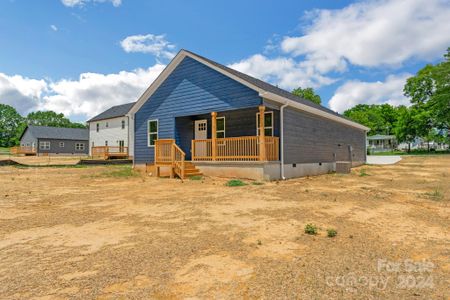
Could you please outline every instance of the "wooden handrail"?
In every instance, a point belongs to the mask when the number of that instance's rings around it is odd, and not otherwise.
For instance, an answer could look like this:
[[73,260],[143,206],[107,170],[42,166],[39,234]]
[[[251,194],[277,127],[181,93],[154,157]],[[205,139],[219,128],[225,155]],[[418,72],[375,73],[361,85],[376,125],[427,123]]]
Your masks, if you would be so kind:
[[173,139],[160,139],[155,141],[155,163],[157,170],[157,174],[159,177],[159,166],[170,166],[170,177],[173,178],[175,174],[179,176],[183,180],[185,176],[185,152],[177,145]]
[[94,157],[102,157],[105,159],[112,156],[128,156],[128,149],[130,149],[126,146],[93,146],[91,149],[91,156]]
[[172,166],[175,174],[176,174],[182,179],[184,179],[185,175],[185,153],[179,146],[174,143],[172,144],[173,160],[173,164]]
[[[242,137],[216,138],[216,147],[215,151],[216,155],[215,159],[218,161],[257,161],[261,160],[261,145],[259,136],[246,136]],[[192,160],[197,161],[212,161],[213,159],[212,152],[213,154],[213,144],[211,139],[205,139],[201,140],[192,140]],[[265,136],[263,140],[264,154],[264,161],[275,161],[279,160],[279,137]]]
[[37,152],[35,147],[29,146],[15,146],[10,149],[10,153],[14,155],[23,154],[34,154]]

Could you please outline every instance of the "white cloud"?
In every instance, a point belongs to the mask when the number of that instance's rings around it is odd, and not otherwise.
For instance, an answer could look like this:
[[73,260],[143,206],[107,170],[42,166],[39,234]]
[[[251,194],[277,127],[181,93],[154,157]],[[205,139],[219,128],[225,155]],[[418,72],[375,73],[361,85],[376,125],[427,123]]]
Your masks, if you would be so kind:
[[0,103],[7,104],[14,107],[22,114],[26,114],[40,105],[41,97],[47,90],[47,84],[45,80],[39,80],[27,78],[19,75],[9,76],[0,72]]
[[344,111],[358,104],[382,104],[386,103],[397,106],[400,105],[409,105],[409,101],[403,94],[403,89],[407,78],[413,76],[410,74],[402,74],[400,75],[389,75],[384,82],[376,81],[378,82],[364,82],[357,80],[348,81],[338,88],[334,95],[329,101],[329,105],[332,110],[342,113]]
[[115,7],[121,6],[122,0],[61,0],[62,4],[68,7],[77,7],[75,6],[81,7],[85,5],[87,3],[92,1],[93,2],[101,3],[108,2],[109,2]]
[[295,56],[305,56],[307,63],[315,68],[318,72],[325,73],[332,71],[344,71],[349,63],[357,66],[374,67],[389,65],[396,67],[410,59],[420,59],[429,61],[440,57],[450,43],[450,2],[446,0],[384,0],[360,2],[337,10],[316,10],[307,14],[308,18],[312,23],[304,28],[304,35],[285,37],[280,45],[284,53]]
[[154,55],[158,58],[165,58],[172,59],[175,55],[175,45],[166,40],[165,35],[160,35],[148,34],[146,35],[133,35],[127,37],[121,41],[121,46],[125,52],[134,52],[149,53]]
[[51,26],[50,24],[50,28],[54,31],[58,31],[58,30],[57,26],[52,24]]
[[71,117],[75,116],[84,120],[97,114],[112,106],[135,101],[154,80],[166,66],[160,64],[156,64],[146,69],[138,69],[131,71],[123,71],[111,74],[85,73],[81,74],[77,80],[62,79],[57,81],[28,79],[18,75],[10,76],[0,73],[0,102],[11,105],[17,109],[21,114],[26,114],[31,111],[36,110],[53,110]]
[[285,57],[269,58],[261,54],[257,54],[228,66],[232,68],[265,81],[267,81],[278,85],[282,88],[290,90],[300,86],[305,87],[318,87],[324,85],[330,84],[335,81],[328,77],[320,75],[312,69],[302,63],[297,63],[294,59]]

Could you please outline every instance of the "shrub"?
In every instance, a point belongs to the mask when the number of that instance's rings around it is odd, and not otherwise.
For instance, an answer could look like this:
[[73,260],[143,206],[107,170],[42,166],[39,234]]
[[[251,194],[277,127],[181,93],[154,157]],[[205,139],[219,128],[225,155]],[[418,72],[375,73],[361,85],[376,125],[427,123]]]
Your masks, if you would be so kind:
[[331,229],[327,229],[327,236],[331,238],[331,237],[335,237],[337,235],[337,231],[335,229],[329,228]]
[[245,186],[246,184],[246,183],[242,181],[237,179],[232,179],[234,180],[230,180],[224,185],[231,187],[241,186]]
[[203,176],[197,175],[193,175],[195,176],[190,176],[189,179],[192,180],[202,180],[203,178]]
[[310,223],[305,226],[305,233],[311,235],[316,235],[318,229],[316,225]]

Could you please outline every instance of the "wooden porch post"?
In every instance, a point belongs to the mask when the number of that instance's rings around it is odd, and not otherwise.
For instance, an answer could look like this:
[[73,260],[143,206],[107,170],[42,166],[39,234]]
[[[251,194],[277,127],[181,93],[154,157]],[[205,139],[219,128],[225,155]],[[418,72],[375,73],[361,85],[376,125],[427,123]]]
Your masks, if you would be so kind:
[[265,116],[264,118],[265,107],[264,105],[260,105],[259,108],[259,122],[260,120],[259,129],[259,145],[260,143],[259,152],[259,160],[261,161],[265,161],[266,159],[265,139],[265,129],[264,131],[265,123],[264,125]]
[[217,142],[216,138],[217,136],[216,132],[217,130],[217,114],[216,112],[212,112],[211,114],[212,118],[212,130],[211,134],[212,148],[211,153],[213,162],[214,161],[216,160],[216,152],[217,146],[216,148]]

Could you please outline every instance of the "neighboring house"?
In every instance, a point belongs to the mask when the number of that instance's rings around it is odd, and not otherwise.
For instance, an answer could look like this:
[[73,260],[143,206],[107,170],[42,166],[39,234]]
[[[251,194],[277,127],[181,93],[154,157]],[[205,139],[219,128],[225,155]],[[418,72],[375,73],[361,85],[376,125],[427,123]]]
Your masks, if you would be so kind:
[[424,139],[420,137],[416,137],[411,143],[404,142],[399,144],[397,148],[403,151],[414,150],[445,150],[449,149],[449,145],[442,143],[431,141],[428,142]]
[[272,180],[327,173],[335,170],[337,161],[344,161],[354,166],[364,164],[366,160],[366,132],[370,129],[354,122],[324,107],[298,97],[284,90],[188,51],[182,49],[144,93],[130,111],[130,116],[134,123],[134,166],[138,168],[155,164],[157,175],[160,168],[169,169],[171,175],[185,176],[202,173],[206,175]]
[[135,102],[125,104],[112,107],[87,121],[89,126],[89,153],[91,156],[100,151],[107,150],[107,152],[118,156],[133,156],[133,144],[130,140],[130,130],[128,113]]
[[20,138],[20,148],[24,150],[20,153],[29,152],[25,154],[47,155],[51,154],[70,155],[88,155],[88,150],[89,134],[88,129],[52,127],[28,125],[25,129]]
[[392,151],[396,149],[398,145],[396,137],[393,135],[382,135],[376,134],[378,135],[368,136],[367,139],[367,148],[372,152],[387,152]]

